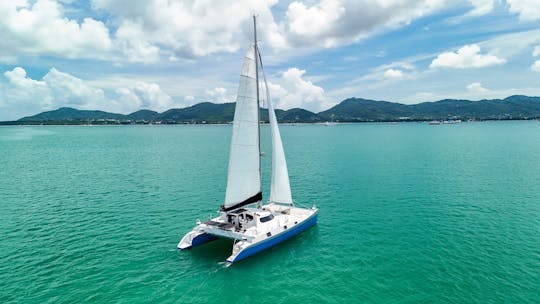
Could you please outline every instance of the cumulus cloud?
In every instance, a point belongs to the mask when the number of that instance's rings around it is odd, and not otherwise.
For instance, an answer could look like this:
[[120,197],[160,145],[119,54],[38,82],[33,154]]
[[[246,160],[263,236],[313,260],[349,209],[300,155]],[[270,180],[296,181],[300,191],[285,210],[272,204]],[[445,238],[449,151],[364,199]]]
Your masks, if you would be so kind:
[[506,0],[509,6],[509,11],[519,15],[520,20],[525,21],[534,21],[540,19],[540,1],[534,0]]
[[277,0],[208,1],[195,2],[190,0],[166,1],[159,0],[139,1],[117,0],[92,0],[92,9],[108,17],[107,24],[111,29],[112,33],[103,22],[90,18],[85,18],[79,21],[66,17],[65,12],[72,8],[71,1],[53,0],[14,0],[0,2],[0,60],[4,62],[12,62],[22,55],[52,55],[65,58],[94,58],[119,62],[123,61],[149,63],[158,61],[162,57],[175,61],[181,58],[193,58],[220,52],[234,52],[243,47],[252,35],[252,13],[258,14],[259,31],[263,43],[272,48],[283,48],[286,42],[270,8],[276,4]]
[[535,47],[532,54],[533,57],[540,56],[540,44],[539,46],[535,46]]
[[10,71],[6,71],[4,75],[7,79],[7,83],[0,83],[0,120],[11,119],[17,119],[23,116],[34,114],[46,110],[50,110],[65,106],[71,106],[83,109],[95,108],[97,107],[106,109],[109,103],[101,89],[91,87],[87,85],[80,79],[52,68],[41,80],[35,80],[28,77],[25,70],[19,66]]
[[83,80],[66,73],[61,72],[54,68],[51,68],[49,72],[42,78],[49,90],[50,95],[54,97],[54,102],[59,105],[66,105],[86,108],[89,106],[93,106],[97,103],[105,102],[105,96],[103,90],[89,86],[83,82]]
[[531,67],[532,70],[536,72],[540,72],[540,60],[536,60],[538,61],[535,61]]
[[430,14],[446,6],[446,1],[438,0],[377,1],[365,0],[343,0],[339,1],[327,0],[322,0],[309,5],[299,1],[295,1],[289,4],[286,14],[286,21],[283,25],[286,31],[286,36],[289,43],[294,46],[313,46],[332,47],[357,41],[379,30],[386,28],[393,28],[408,24],[413,20]]
[[303,78],[306,71],[293,67],[281,73],[280,78],[273,80],[268,83],[270,94],[277,108],[281,109],[302,108],[312,111],[317,112],[328,107],[329,101],[326,96],[323,88],[314,84],[310,81]]
[[104,52],[108,51],[112,45],[107,27],[101,21],[97,21],[91,18],[84,18],[81,23],[63,16],[61,4],[53,0],[38,0],[34,2],[23,0],[15,1],[2,1],[0,5],[0,31],[1,35],[0,44],[0,59],[7,61],[14,61],[17,56],[24,55],[52,55],[70,58],[89,57],[98,57]]
[[112,13],[119,25],[115,35],[116,40],[122,51],[126,54],[129,61],[140,62],[151,62],[156,60],[161,46],[166,47],[167,58],[189,58],[203,56],[219,52],[234,52],[245,46],[246,38],[251,37],[252,27],[252,13],[258,14],[258,23],[260,27],[260,33],[264,43],[273,47],[283,47],[286,41],[281,35],[270,8],[278,2],[274,0],[212,1],[200,1],[196,2],[189,0],[167,1],[156,0],[144,1],[112,0],[93,0],[92,4],[95,9],[102,10]]
[[[144,38],[145,34],[141,24],[127,20],[122,23],[115,35],[117,47],[126,55],[127,61],[134,62],[150,63],[158,61],[159,57],[159,48],[151,43],[148,39]],[[170,57],[174,58],[176,57],[172,56]]]
[[459,69],[474,68],[481,68],[496,65],[504,64],[507,61],[503,58],[500,58],[494,55],[486,54],[480,54],[480,47],[476,44],[463,46],[455,52],[445,52],[437,56],[431,63],[430,68],[455,68]]
[[245,46],[245,42],[252,37],[252,13],[258,14],[259,33],[263,44],[273,49],[280,49],[290,47],[333,47],[354,42],[383,29],[394,28],[408,24],[412,21],[449,6],[450,1],[440,0],[416,0],[394,1],[349,0],[293,1],[287,7],[284,18],[276,22],[272,9],[278,1],[274,0],[206,1],[195,2],[188,0],[168,1],[156,0],[142,1],[114,0],[92,0],[92,7],[97,10],[103,10],[112,16],[118,26],[114,35],[116,46],[126,55],[126,59],[133,62],[155,62],[162,54],[172,62],[182,58],[194,58],[220,52],[234,52]]
[[400,78],[404,76],[404,73],[400,70],[391,68],[391,69],[386,70],[386,71],[384,74],[384,78],[389,79],[395,79]]
[[4,72],[6,81],[0,83],[0,120],[11,120],[38,113],[43,111],[56,109],[60,107],[73,107],[78,109],[99,110],[122,113],[129,113],[141,109],[150,109],[158,111],[162,111],[176,106],[171,97],[167,94],[155,83],[136,82],[130,87],[120,87],[112,91],[109,98],[103,89],[88,84],[88,82],[67,73],[62,72],[52,67],[39,81],[28,77],[25,70],[19,66],[11,70]]
[[[396,28],[449,7],[460,5],[460,2],[445,0],[339,0],[293,1],[283,10],[275,8],[279,0],[198,1],[184,0],[169,1],[157,0],[140,1],[122,0],[91,0],[91,8],[98,14],[107,16],[111,32],[103,22],[90,18],[85,18],[80,21],[66,17],[65,12],[72,8],[72,2],[60,0],[16,0],[0,2],[0,31],[4,39],[0,39],[0,61],[14,61],[21,55],[38,55],[47,54],[69,58],[95,58],[119,62],[126,61],[130,62],[153,63],[163,58],[173,62],[186,58],[190,59],[222,52],[235,52],[244,47],[252,35],[252,13],[257,14],[261,41],[268,49],[281,49],[291,47],[335,47],[355,42],[383,30]],[[522,18],[529,20],[538,4],[534,1],[518,0],[508,0],[510,10],[519,13]],[[494,0],[469,0],[474,8],[468,14],[481,15],[492,12]],[[275,21],[274,13],[284,14]]]
[[122,106],[123,112],[132,112],[141,109],[150,109],[156,111],[161,112],[174,107],[175,104],[170,96],[161,90],[158,84],[139,81],[135,83],[135,85],[129,88],[117,88],[115,91],[118,96],[118,104]]
[[480,82],[475,82],[470,84],[466,87],[469,92],[474,93],[484,93],[489,91],[488,89],[484,88]]
[[227,93],[227,89],[222,87],[217,87],[213,89],[206,90],[206,95],[210,100],[211,102],[218,103],[234,102],[235,96]]
[[34,113],[42,109],[48,109],[51,107],[53,100],[49,89],[44,81],[37,81],[27,77],[25,69],[17,67],[10,71],[6,71],[4,74],[8,81],[7,83],[0,83],[0,120],[8,120],[17,119],[24,115]]

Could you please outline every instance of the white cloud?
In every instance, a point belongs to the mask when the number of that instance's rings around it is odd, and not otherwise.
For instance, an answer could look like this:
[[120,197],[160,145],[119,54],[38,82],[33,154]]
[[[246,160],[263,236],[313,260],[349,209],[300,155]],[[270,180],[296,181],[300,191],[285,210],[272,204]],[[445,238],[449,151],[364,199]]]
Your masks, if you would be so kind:
[[[494,10],[495,3],[502,0],[467,0],[472,7],[472,9],[462,15],[448,17],[446,20],[449,24],[458,24],[462,22],[467,19],[483,16],[490,13]],[[459,1],[454,2],[459,4]]]
[[107,27],[101,22],[87,17],[80,23],[62,15],[62,6],[54,0],[38,0],[34,3],[24,0],[2,1],[0,5],[0,31],[1,35],[0,44],[0,58],[9,61],[14,61],[17,56],[26,55],[51,55],[70,58],[89,57],[98,57],[110,49],[112,45]]
[[401,70],[393,69],[388,69],[384,74],[384,78],[389,79],[393,79],[400,78],[404,76],[403,72]]
[[323,88],[312,83],[311,81],[303,79],[303,77],[306,71],[293,67],[281,73],[281,77],[268,83],[270,94],[276,106],[275,107],[280,109],[303,108],[312,111],[317,112],[328,107],[329,101],[326,96]]
[[479,93],[484,93],[489,91],[488,89],[484,88],[480,82],[475,82],[470,84],[466,87],[469,92],[478,94]]
[[494,5],[495,0],[470,0],[471,4],[474,8],[469,13],[468,11],[467,16],[471,16],[472,17],[477,16],[481,16],[489,13],[493,11]]
[[35,80],[27,77],[25,70],[19,66],[10,71],[5,71],[4,76],[8,79],[7,83],[0,84],[0,120],[11,119],[17,119],[23,116],[34,114],[46,110],[50,110],[65,106],[75,107],[82,109],[114,109],[114,104],[105,98],[104,92],[100,89],[92,87],[87,85],[80,79],[52,68],[41,80]]
[[496,56],[507,58],[515,56],[523,56],[522,52],[528,51],[532,47],[540,42],[540,29],[534,29],[532,30],[528,30],[515,32],[496,36],[493,38],[477,43],[483,49],[491,50]]
[[287,41],[294,46],[312,46],[333,47],[354,42],[383,29],[393,28],[409,24],[411,21],[430,14],[446,6],[448,1],[440,0],[404,0],[400,1],[392,0],[381,0],[377,1],[367,0],[343,0],[339,1],[327,0],[322,0],[308,5],[301,1],[295,1],[289,4],[286,14],[286,19],[282,26],[286,32]]
[[8,81],[7,83],[0,83],[0,120],[12,120],[17,119],[25,115],[34,114],[43,109],[50,109],[53,99],[49,89],[44,81],[37,81],[27,77],[25,70],[17,66],[14,70],[3,72]]
[[235,98],[235,96],[230,94],[227,94],[227,89],[222,87],[216,87],[216,88],[208,90],[205,92],[210,101],[215,103],[219,103],[234,102]]
[[89,86],[83,82],[83,80],[66,73],[61,72],[54,68],[51,68],[49,72],[43,77],[43,80],[50,91],[50,95],[54,97],[54,102],[59,105],[81,107],[83,108],[92,107],[105,101],[105,96],[103,90]]
[[4,73],[7,82],[0,82],[0,120],[12,120],[44,111],[56,109],[60,107],[73,107],[78,109],[101,110],[119,113],[130,113],[140,109],[149,109],[157,111],[161,111],[178,106],[167,93],[163,92],[158,84],[139,81],[128,87],[119,87],[111,91],[111,96],[107,97],[103,89],[93,86],[88,82],[67,73],[61,72],[52,67],[41,80],[30,79],[23,68],[17,67]]
[[533,57],[540,56],[540,44],[539,46],[535,46],[535,47],[532,54]]
[[534,21],[540,19],[540,1],[534,0],[506,0],[509,5],[509,11],[512,13],[519,14],[520,20],[525,21]]
[[495,1],[496,0],[469,0],[473,6],[474,8],[469,14],[473,16],[481,16],[492,12],[493,10],[493,5]]
[[504,64],[507,61],[503,58],[500,58],[494,55],[486,54],[480,54],[480,47],[476,44],[462,46],[457,52],[446,52],[439,55],[431,62],[430,68],[457,68],[461,69],[470,68],[481,68],[496,65]]
[[[287,12],[289,32],[293,35],[300,37],[319,37],[324,33],[329,33],[336,22],[342,18],[346,10],[341,1],[323,0],[319,4],[309,7],[307,7],[304,3],[295,1],[288,6]],[[331,47],[335,42],[331,37],[327,37],[321,41],[323,46]]]
[[158,84],[139,81],[135,83],[135,85],[129,88],[117,88],[115,91],[118,96],[119,103],[122,107],[124,113],[131,112],[141,109],[150,109],[155,111],[162,112],[168,109],[175,107],[176,105],[170,96],[161,90]]
[[144,38],[144,31],[141,24],[127,20],[126,19],[118,29],[115,35],[117,47],[127,56],[127,60],[131,62],[136,62],[149,63],[158,61],[159,57],[159,48],[156,46],[151,44],[148,40]]
[[[37,55],[48,54],[69,58],[96,58],[110,61],[152,63],[163,59],[173,62],[223,52],[235,52],[245,46],[252,36],[252,13],[258,14],[259,35],[265,48],[276,50],[291,47],[335,47],[351,43],[385,30],[404,26],[415,20],[453,6],[461,5],[464,0],[458,2],[446,0],[337,0],[292,1],[284,10],[274,8],[279,0],[198,1],[186,0],[167,1],[161,0],[135,1],[127,0],[91,0],[91,7],[97,14],[107,16],[106,24],[111,27],[111,34],[103,22],[88,17],[79,22],[66,16],[64,12],[75,9],[70,0],[15,0],[0,2],[0,34],[0,61],[13,62],[20,55]],[[493,0],[469,0],[474,8],[470,13],[476,15],[488,13],[493,9]],[[275,13],[283,14],[277,22],[274,17]]]
[[277,4],[277,0],[202,1],[194,2],[190,0],[166,1],[158,0],[140,1],[116,0],[92,0],[92,7],[97,10],[102,10],[113,16],[113,23],[119,25],[114,35],[116,46],[125,54],[128,61],[145,63],[157,61],[160,56],[165,55],[170,61],[176,61],[181,58],[193,58],[221,52],[235,52],[244,46],[252,38],[252,13],[258,14],[259,36],[267,49],[281,49],[291,47],[333,47],[354,42],[384,29],[389,29],[406,25],[414,20],[455,4],[445,0],[349,0],[293,1],[287,7],[284,18],[276,22],[272,8]]
[[535,61],[531,67],[532,70],[536,72],[540,72],[540,60],[536,60],[538,61]]
[[119,25],[115,35],[118,44],[130,61],[139,62],[149,62],[156,61],[159,52],[167,53],[167,58],[187,58],[203,56],[220,52],[234,52],[245,46],[247,41],[252,37],[252,14],[258,14],[258,23],[262,42],[273,47],[283,47],[285,42],[274,19],[270,8],[278,2],[274,0],[211,1],[199,1],[195,2],[190,0],[169,1],[155,0],[146,1],[116,0],[93,0],[92,4],[95,9],[105,10],[113,15]]
[[184,103],[187,107],[191,106],[195,104],[195,96],[191,95],[188,95],[184,96]]

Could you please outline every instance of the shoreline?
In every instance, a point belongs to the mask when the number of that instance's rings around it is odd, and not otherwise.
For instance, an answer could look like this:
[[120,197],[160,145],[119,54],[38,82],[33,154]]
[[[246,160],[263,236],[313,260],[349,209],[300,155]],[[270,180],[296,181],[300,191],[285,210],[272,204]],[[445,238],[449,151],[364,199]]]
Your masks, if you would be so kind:
[[[104,123],[97,123],[95,124],[91,123],[65,122],[29,122],[7,121],[0,122],[0,127],[5,126],[142,126],[149,125],[153,126],[170,125],[232,125],[232,122],[189,122],[167,123],[134,123],[130,122]],[[344,124],[367,124],[378,123],[383,124],[390,123],[388,124],[407,123],[428,123],[432,121],[439,121],[441,125],[450,124],[456,124],[476,122],[496,122],[519,121],[540,121],[540,118],[510,118],[506,119],[482,119],[466,120],[456,123],[444,123],[444,119],[402,120],[391,120],[369,121],[346,121],[332,122],[328,121],[314,122],[278,122],[282,125],[323,125],[330,123],[337,125]],[[261,122],[265,125],[269,122]]]

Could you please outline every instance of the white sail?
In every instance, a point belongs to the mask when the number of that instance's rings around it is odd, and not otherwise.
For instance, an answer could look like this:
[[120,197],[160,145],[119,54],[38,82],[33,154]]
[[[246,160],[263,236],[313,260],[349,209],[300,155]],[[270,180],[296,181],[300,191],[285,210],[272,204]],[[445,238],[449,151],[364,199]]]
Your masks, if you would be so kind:
[[233,130],[230,151],[227,185],[225,199],[223,207],[227,209],[249,201],[254,202],[262,198],[261,193],[260,159],[258,115],[259,107],[257,99],[256,67],[255,52],[255,46],[251,46],[245,56],[239,85],[233,124]]
[[270,97],[268,90],[268,86],[266,82],[266,77],[264,77],[266,92],[266,97],[268,105],[269,118],[272,142],[272,173],[271,177],[270,200],[272,202],[286,203],[293,204],[291,193],[288,171],[283,147],[277,121]]

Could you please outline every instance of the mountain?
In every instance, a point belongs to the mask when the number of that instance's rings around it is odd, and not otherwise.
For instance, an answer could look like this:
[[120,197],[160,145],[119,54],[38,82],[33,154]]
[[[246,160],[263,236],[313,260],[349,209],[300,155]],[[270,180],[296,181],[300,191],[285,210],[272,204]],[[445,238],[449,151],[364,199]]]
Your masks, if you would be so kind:
[[[452,119],[496,120],[540,118],[540,97],[534,97],[515,95],[502,99],[496,99],[475,101],[450,99],[409,105],[384,101],[378,101],[359,98],[349,98],[329,109],[318,113],[314,113],[304,109],[296,108],[285,110],[276,109],[277,121],[290,123],[301,122],[311,123],[325,121],[349,122],[392,121],[418,121]],[[0,124],[84,124],[88,123],[97,124],[163,123],[175,124],[180,123],[228,123],[233,120],[235,107],[234,103],[215,104],[208,102],[203,102],[186,108],[172,109],[160,113],[149,110],[142,110],[126,115],[99,111],[79,110],[65,107],[22,118],[15,122],[4,122]],[[260,116],[261,121],[268,122],[268,114],[266,109],[261,109]]]
[[400,117],[408,117],[411,113],[409,106],[402,104],[383,101],[377,101],[358,98],[350,98],[343,101],[339,104],[318,114],[326,120],[343,121],[383,121],[394,120]]
[[33,116],[24,117],[18,120],[22,122],[39,121],[72,121],[79,120],[81,121],[91,119],[124,119],[125,115],[106,112],[102,111],[92,110],[79,110],[72,108],[67,107],[63,107],[56,110],[43,112]]
[[[214,104],[208,102],[204,102],[185,108],[168,110],[157,116],[155,119],[167,123],[189,122],[192,123],[202,122],[211,123],[227,123],[232,121],[234,117],[235,103]],[[278,109],[275,110],[277,119],[281,122],[313,122],[322,121],[321,117],[314,113],[303,109],[296,108],[285,111]],[[265,122],[269,121],[267,109],[261,109],[260,114],[260,120]]]
[[235,107],[235,103],[216,104],[208,102],[204,102],[186,108],[172,109],[166,111],[158,115],[155,120],[168,123],[189,122],[193,122],[222,123],[233,121]]
[[540,116],[540,97],[532,97],[516,95],[502,99],[484,100],[476,101],[447,99],[432,103],[424,103],[410,106],[414,111],[414,117],[420,117],[429,116],[433,118],[445,118],[454,116],[471,119],[485,119],[528,118]]
[[527,119],[540,117],[540,97],[531,97],[519,95],[515,95],[502,99],[482,100],[478,101],[447,99],[434,102],[427,102],[416,104],[408,105],[383,101],[377,101],[358,98],[350,98],[327,110],[318,114],[327,120],[350,122],[376,121],[421,120],[439,120],[452,118],[482,120],[519,119]]
[[153,121],[160,114],[157,112],[143,109],[132,113],[125,116],[129,119],[137,121],[143,121],[141,120],[148,121]]
[[276,110],[276,118],[281,122],[293,123],[296,122],[318,122],[323,121],[323,118],[317,114],[304,109],[298,108],[294,108],[286,111],[280,110]]

